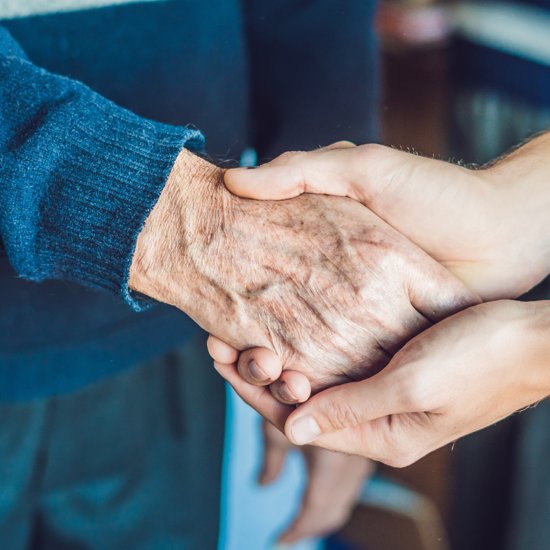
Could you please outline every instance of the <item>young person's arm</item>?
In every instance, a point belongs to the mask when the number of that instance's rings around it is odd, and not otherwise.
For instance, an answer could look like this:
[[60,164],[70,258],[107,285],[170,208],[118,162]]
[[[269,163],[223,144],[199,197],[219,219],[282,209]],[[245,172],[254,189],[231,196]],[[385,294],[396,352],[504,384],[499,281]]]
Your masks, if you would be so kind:
[[[236,374],[237,351],[213,337],[208,344],[218,368],[244,398],[280,428],[285,425],[286,434],[295,443],[311,442],[329,448],[363,455],[396,465],[405,465],[453,439],[482,428],[550,395],[550,318],[548,302],[527,304],[503,300],[484,304],[455,315],[420,334],[395,355],[386,368],[371,379],[345,385],[322,392],[295,411],[276,402],[265,388],[248,385]],[[546,221],[550,205],[550,134],[534,139],[484,170],[474,170],[377,146],[354,147],[346,142],[318,151],[285,155],[254,171],[237,170],[226,173],[227,185],[236,193],[255,198],[286,199],[308,191],[353,197],[372,209],[475,289],[486,300],[517,297],[548,275],[550,268],[550,234]],[[273,387],[306,394],[307,380],[285,370]],[[281,361],[267,350],[248,350],[260,366],[267,361],[272,381],[281,373]],[[272,393],[286,403],[275,389]]]

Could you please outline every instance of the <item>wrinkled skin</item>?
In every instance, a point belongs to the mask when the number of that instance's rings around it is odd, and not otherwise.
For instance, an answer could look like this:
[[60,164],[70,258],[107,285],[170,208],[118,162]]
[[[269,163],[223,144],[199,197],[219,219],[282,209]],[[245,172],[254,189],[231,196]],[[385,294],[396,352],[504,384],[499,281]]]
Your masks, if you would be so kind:
[[223,171],[184,151],[177,162],[159,200],[139,237],[130,274],[131,288],[182,309],[208,331],[239,350],[261,347],[273,350],[286,368],[306,374],[314,391],[351,380],[359,380],[378,372],[407,341],[434,323],[479,301],[478,297],[445,269],[365,207],[348,198],[305,195],[286,201],[259,201],[239,198],[229,192],[223,182]]
[[[550,198],[548,185],[550,134],[545,134],[531,141],[484,170],[474,170],[442,161],[423,157],[375,144],[356,146],[348,142],[338,142],[322,149],[306,152],[288,152],[253,171],[238,169],[226,171],[225,181],[229,190],[240,196],[253,199],[274,200],[290,199],[305,193],[346,196],[360,202],[417,245],[471,288],[485,301],[518,297],[546,277],[550,271],[550,239],[546,230]],[[246,351],[270,377],[261,384],[271,383],[271,392],[281,403],[301,403],[309,397],[308,381],[288,371],[281,373],[282,364],[267,348]],[[218,363],[231,364],[239,360],[238,352],[212,336],[209,341],[209,352]],[[243,379],[252,384],[258,383],[241,372]]]
[[[237,351],[211,337],[209,345],[217,370],[228,380],[241,397],[283,431],[295,443],[309,443],[344,452],[363,455],[397,467],[406,466],[439,447],[489,425],[550,395],[549,353],[550,301],[528,303],[500,300],[471,307],[431,327],[404,346],[384,370],[369,379],[327,389],[298,408],[278,403],[266,388],[247,384],[236,371]],[[476,171],[374,145],[358,147],[343,142],[315,152],[286,155],[252,173],[231,170],[226,177],[229,188],[247,197],[287,199],[308,191],[352,197],[372,209],[473,287],[486,300],[517,297],[550,273],[550,235],[547,220],[550,198],[548,182],[550,134],[538,137],[485,170]],[[271,357],[270,370],[273,380],[281,371]],[[247,351],[265,360],[266,350]]]

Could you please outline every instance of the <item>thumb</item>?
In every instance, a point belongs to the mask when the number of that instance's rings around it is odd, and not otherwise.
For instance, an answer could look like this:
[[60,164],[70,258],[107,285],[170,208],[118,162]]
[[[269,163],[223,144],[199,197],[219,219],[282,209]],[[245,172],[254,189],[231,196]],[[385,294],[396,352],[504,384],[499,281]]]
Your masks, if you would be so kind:
[[291,413],[285,424],[285,433],[291,442],[298,445],[303,445],[311,442],[322,436],[350,428],[390,415],[395,415],[410,412],[406,406],[407,400],[403,398],[399,389],[400,385],[392,374],[392,370],[388,367],[367,380],[349,383],[327,389],[314,396]]
[[351,159],[349,152],[357,149],[354,144],[347,142],[338,142],[327,147],[308,152],[297,151],[284,153],[269,163],[256,167],[249,167],[232,169],[227,171],[224,177],[227,188],[236,195],[246,198],[265,200],[280,200],[292,198],[304,193],[310,193],[349,196],[350,187],[345,178],[346,167]]
[[272,425],[264,420],[262,428],[264,439],[264,449],[262,466],[258,481],[259,485],[268,485],[274,482],[279,476],[283,468],[287,454],[291,446],[287,438]]

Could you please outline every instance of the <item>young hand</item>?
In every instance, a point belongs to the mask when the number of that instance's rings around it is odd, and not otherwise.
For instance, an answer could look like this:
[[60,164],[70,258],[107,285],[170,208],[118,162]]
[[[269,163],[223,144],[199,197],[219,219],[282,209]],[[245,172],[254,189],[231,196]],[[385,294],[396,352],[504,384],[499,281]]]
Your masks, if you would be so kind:
[[252,386],[243,381],[231,365],[217,365],[218,369],[244,400],[256,406],[258,411],[280,428],[284,425],[285,434],[295,444],[309,444],[367,457],[397,467],[408,465],[430,452],[465,435],[486,427],[550,395],[550,302],[519,302],[503,300],[475,306],[444,320],[416,337],[399,351],[385,369],[369,379],[328,389],[311,398],[308,402],[294,409],[276,402],[271,395],[262,395],[256,392],[266,389]]

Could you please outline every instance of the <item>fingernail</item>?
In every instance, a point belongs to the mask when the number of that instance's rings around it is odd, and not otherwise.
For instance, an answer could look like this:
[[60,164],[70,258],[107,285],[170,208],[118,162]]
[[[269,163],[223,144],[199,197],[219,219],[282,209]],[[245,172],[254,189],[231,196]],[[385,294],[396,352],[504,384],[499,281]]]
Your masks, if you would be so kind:
[[288,401],[297,402],[298,400],[294,397],[290,391],[286,382],[281,382],[279,386],[279,394],[282,399],[288,402]]
[[266,382],[269,378],[261,369],[253,359],[248,366],[248,371],[251,378],[258,382]]
[[291,433],[294,440],[297,444],[302,445],[309,443],[321,435],[321,431],[316,421],[310,416],[304,416],[294,422],[291,427]]

